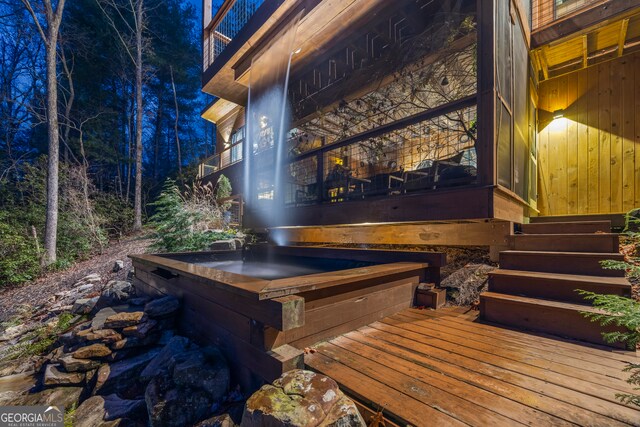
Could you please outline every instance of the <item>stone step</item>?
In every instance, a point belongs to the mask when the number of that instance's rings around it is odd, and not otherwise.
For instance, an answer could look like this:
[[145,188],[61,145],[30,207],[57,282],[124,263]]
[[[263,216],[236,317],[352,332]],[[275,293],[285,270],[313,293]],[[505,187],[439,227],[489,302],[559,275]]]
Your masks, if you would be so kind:
[[585,221],[581,222],[559,222],[539,223],[521,224],[521,230],[523,234],[564,234],[569,233],[574,234],[595,233],[599,231],[607,233],[611,231],[611,221]]
[[498,269],[489,273],[489,291],[497,293],[515,295],[577,303],[585,303],[584,298],[575,289],[579,289],[604,294],[613,294],[627,297],[631,297],[631,285],[625,277],[609,277],[553,273],[515,270]]
[[619,251],[619,235],[614,233],[588,234],[572,233],[574,234],[521,234],[510,236],[510,245],[513,250],[536,251],[551,251],[574,252],[609,253],[615,253]]
[[584,317],[582,312],[598,312],[598,310],[590,306],[518,296],[492,292],[486,292],[480,295],[480,313],[483,320],[496,323],[559,336],[617,348],[625,348],[624,343],[616,343],[610,344],[605,342],[602,337],[602,332],[624,331],[624,328],[611,325],[604,327]]
[[499,264],[501,269],[533,271],[567,274],[589,275],[613,277],[623,277],[625,272],[621,270],[610,270],[602,268],[600,261],[610,260],[623,261],[624,259],[623,255],[619,253],[599,253],[577,252],[545,251],[525,251],[510,250],[500,252]]

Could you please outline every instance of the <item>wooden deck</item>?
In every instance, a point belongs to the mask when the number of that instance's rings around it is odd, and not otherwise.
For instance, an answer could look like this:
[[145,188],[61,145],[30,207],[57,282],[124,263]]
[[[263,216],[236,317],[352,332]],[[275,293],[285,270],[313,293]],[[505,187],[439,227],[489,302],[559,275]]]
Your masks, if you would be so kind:
[[[388,425],[443,426],[467,425],[487,426],[524,424],[538,426],[580,425],[597,426],[640,425],[640,410],[619,404],[614,397],[616,393],[632,391],[624,380],[628,375],[622,371],[628,361],[640,361],[635,353],[583,345],[576,342],[507,329],[475,321],[478,313],[449,308],[436,311],[408,309],[367,326],[313,346],[314,351],[304,356],[308,368],[330,376],[336,380],[344,391],[369,408],[383,410]],[[372,414],[365,410],[366,419]]]

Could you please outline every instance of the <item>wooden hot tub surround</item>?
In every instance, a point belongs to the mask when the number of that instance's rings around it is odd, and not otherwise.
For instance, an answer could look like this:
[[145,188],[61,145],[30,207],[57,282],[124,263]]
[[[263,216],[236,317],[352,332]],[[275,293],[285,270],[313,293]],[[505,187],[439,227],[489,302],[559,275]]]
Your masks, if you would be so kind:
[[[245,387],[255,386],[258,381],[271,381],[287,370],[304,367],[303,350],[308,345],[352,330],[400,311],[412,305],[416,288],[421,281],[439,282],[439,269],[445,262],[445,255],[441,253],[326,248],[286,247],[254,247],[247,251],[226,251],[153,255],[131,255],[135,269],[134,284],[140,293],[154,295],[174,295],[182,301],[182,309],[178,327],[180,332],[220,346],[235,369],[240,375],[238,379]],[[246,257],[264,257],[268,254],[294,263],[296,258],[321,262],[353,262],[357,267],[319,273],[268,280],[225,271],[197,264],[198,262],[236,260]]]

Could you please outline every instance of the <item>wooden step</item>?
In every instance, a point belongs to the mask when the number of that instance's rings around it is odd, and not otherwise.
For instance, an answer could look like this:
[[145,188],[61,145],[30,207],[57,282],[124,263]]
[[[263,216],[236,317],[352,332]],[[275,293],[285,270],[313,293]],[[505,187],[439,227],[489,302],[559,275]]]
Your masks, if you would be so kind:
[[623,277],[625,272],[621,270],[609,270],[602,268],[600,262],[606,260],[614,260],[621,261],[625,258],[619,253],[598,253],[574,252],[530,251],[522,251],[510,250],[500,252],[500,268],[504,269],[515,270],[535,271],[568,274],[588,275],[614,277]]
[[565,234],[569,233],[573,234],[580,233],[594,233],[599,231],[607,233],[611,231],[611,221],[586,221],[582,222],[559,222],[539,223],[521,224],[521,230],[523,234]]
[[625,348],[624,344],[620,343],[608,344],[602,338],[602,332],[624,331],[624,328],[611,325],[604,327],[584,317],[580,312],[598,312],[595,308],[583,305],[503,294],[492,292],[485,292],[480,295],[480,313],[483,320],[515,327],[571,338],[601,345],[606,345],[618,348]]
[[534,251],[552,251],[575,252],[610,253],[615,253],[619,251],[619,235],[614,233],[590,234],[572,233],[574,234],[521,234],[510,236],[511,248],[515,250]]
[[498,269],[489,273],[489,291],[498,293],[548,299],[576,303],[585,303],[584,299],[575,289],[580,289],[598,293],[619,295],[627,297],[631,297],[631,285],[625,277],[611,277],[576,275],[540,272]]

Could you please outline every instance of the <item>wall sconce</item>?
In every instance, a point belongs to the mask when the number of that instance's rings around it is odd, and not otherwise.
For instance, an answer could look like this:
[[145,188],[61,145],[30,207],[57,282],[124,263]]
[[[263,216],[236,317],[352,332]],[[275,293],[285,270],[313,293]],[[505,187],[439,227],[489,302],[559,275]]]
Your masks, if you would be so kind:
[[554,120],[559,119],[564,117],[564,110],[562,110],[560,109],[553,112],[553,118]]

